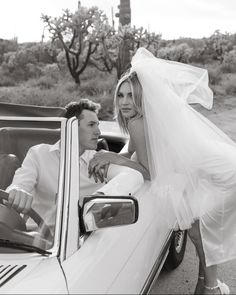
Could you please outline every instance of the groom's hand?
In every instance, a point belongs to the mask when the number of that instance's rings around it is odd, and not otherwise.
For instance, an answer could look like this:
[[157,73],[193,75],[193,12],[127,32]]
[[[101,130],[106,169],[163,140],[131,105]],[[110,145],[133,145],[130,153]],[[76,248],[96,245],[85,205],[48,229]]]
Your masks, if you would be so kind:
[[33,199],[33,196],[25,191],[24,190],[16,189],[12,189],[9,193],[8,202],[7,200],[8,206],[9,206],[15,209],[17,212],[25,214],[28,213],[31,208]]

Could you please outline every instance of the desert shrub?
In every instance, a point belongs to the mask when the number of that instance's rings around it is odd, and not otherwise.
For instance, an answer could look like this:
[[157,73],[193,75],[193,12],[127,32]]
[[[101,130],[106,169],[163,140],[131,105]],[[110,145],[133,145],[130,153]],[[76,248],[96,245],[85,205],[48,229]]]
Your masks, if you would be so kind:
[[228,52],[224,55],[223,64],[222,62],[221,68],[224,73],[232,73],[236,72],[236,48],[234,48],[234,49]]
[[106,79],[102,80],[102,81],[98,79],[93,79],[95,80],[92,80],[81,83],[81,85],[79,88],[80,92],[82,95],[93,96],[100,94],[110,94],[113,92],[114,84],[114,80],[112,79]]
[[6,87],[10,86],[14,86],[16,85],[16,81],[11,77],[10,78],[1,66],[0,68],[0,87],[4,87],[4,86]]
[[25,68],[27,75],[28,78],[36,78],[41,76],[42,74],[42,70],[39,66],[39,65],[29,63],[27,64],[26,64]]
[[72,93],[77,92],[79,87],[78,86],[75,82],[71,80],[72,81],[67,81],[63,83],[63,86],[66,92],[67,91],[68,93]]
[[43,69],[43,73],[48,76],[52,77],[53,79],[58,80],[61,76],[60,77],[60,72],[57,64],[55,63],[51,64],[47,64]]
[[89,65],[85,70],[82,75],[81,78],[82,81],[85,81],[93,79],[102,79],[107,76],[108,76],[108,74],[100,71],[93,66],[91,65]]
[[2,68],[3,67],[5,72],[9,77],[13,78],[17,81],[27,80],[31,77],[35,77],[39,75],[39,67],[40,66],[36,65],[36,61],[34,57],[29,50],[20,50],[16,52],[9,52],[4,54],[4,60],[2,64]]
[[157,57],[162,58],[167,60],[171,60],[185,63],[189,63],[190,58],[192,55],[192,53],[193,49],[188,46],[189,45],[185,43],[181,43],[183,44],[173,45],[172,44],[167,47],[160,48],[160,49],[158,52]]
[[210,87],[212,90],[214,94],[214,96],[218,95],[220,96],[224,96],[222,97],[226,96],[227,92],[226,94],[226,90],[222,84],[218,84],[216,85],[210,85]]
[[114,111],[113,98],[112,96],[108,96],[106,97],[102,96],[98,98],[97,101],[98,102],[101,104],[101,108],[99,112],[99,116],[98,116],[100,120],[113,120],[114,118]]
[[99,89],[96,84],[96,82],[92,84],[90,82],[88,83],[83,83],[79,88],[80,93],[84,96],[94,96],[98,94],[99,93]]
[[[27,85],[22,85],[20,86],[12,87],[8,87],[6,92],[6,89],[1,89],[0,87],[0,101],[7,101],[11,103],[26,104],[36,105],[53,106],[62,106],[64,105],[65,97],[67,94],[63,93],[61,88],[41,89],[37,87],[30,87]],[[67,101],[69,101],[73,99],[67,96]],[[5,99],[7,94],[7,100]]]
[[31,44],[27,49],[31,51],[38,63],[50,64],[56,62],[56,57],[58,53],[56,48],[53,48],[50,43],[34,43],[36,44]]
[[220,66],[209,66],[208,68],[209,80],[210,84],[215,85],[219,84],[222,79],[222,75],[221,68]]
[[62,73],[67,73],[67,72],[69,73],[68,67],[64,51],[60,51],[57,56],[56,58],[57,62],[57,64],[59,68]]
[[33,86],[37,86],[41,89],[49,89],[54,87],[55,83],[54,79],[50,78],[52,77],[43,76],[38,79],[34,81],[36,82],[33,85]]
[[5,87],[14,86],[16,85],[16,81],[12,78],[7,76],[2,76],[0,73],[0,87]]
[[40,68],[40,74],[41,76],[36,79],[30,79],[28,85],[34,87],[38,87],[41,89],[50,89],[54,87],[61,79],[61,76],[58,68],[56,64],[49,64]]
[[224,87],[227,94],[236,94],[236,80],[234,79],[230,79],[224,82]]
[[17,41],[17,39],[10,40],[6,40],[0,39],[0,65],[3,62],[4,58],[4,54],[8,52],[12,52],[17,50],[18,46]]
[[216,60],[222,63],[225,54],[232,49],[232,45],[229,39],[229,34],[227,33],[222,33],[218,30],[216,30],[210,37],[206,39],[206,49],[205,47],[206,54],[210,55],[212,59],[212,60]]
[[116,74],[114,70],[111,74],[98,71],[97,69],[91,66],[92,67],[88,67],[81,78],[81,84],[78,89],[82,95],[92,96],[101,94],[106,95],[106,94],[110,94],[114,91],[114,87],[116,82]]

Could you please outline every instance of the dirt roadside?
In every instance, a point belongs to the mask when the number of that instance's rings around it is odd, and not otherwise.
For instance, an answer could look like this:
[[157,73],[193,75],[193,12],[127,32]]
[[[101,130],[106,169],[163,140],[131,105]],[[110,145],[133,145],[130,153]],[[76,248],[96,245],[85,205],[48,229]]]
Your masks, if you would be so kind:
[[205,109],[199,105],[195,105],[194,108],[206,117],[211,121],[218,127],[223,131],[232,139],[236,142],[236,96],[215,96],[214,99],[213,107],[210,111]]

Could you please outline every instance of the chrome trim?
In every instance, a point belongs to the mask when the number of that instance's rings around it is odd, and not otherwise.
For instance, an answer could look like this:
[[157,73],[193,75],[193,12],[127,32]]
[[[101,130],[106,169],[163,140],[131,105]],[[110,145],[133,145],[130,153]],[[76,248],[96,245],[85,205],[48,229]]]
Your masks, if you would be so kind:
[[1,287],[9,281],[14,277],[26,267],[26,265],[0,265],[0,287]]
[[154,264],[150,273],[147,278],[141,291],[140,294],[149,294],[149,293],[161,271],[162,268],[168,255],[169,251],[170,244],[173,237],[173,230],[171,230],[163,246],[160,254]]
[[83,220],[86,232],[96,231],[101,228],[111,227],[132,224],[136,222],[138,217],[138,206],[133,199],[129,198],[125,198],[125,196],[122,198],[106,196],[107,197],[103,198],[99,197],[93,198],[85,203],[83,207]]
[[64,192],[64,188],[65,168],[64,170],[65,165],[66,145],[66,119],[64,119],[61,124],[61,133],[60,152],[60,156],[59,177],[58,185],[57,202],[57,214],[55,223],[56,225],[54,237],[54,245],[51,249],[52,253],[52,256],[57,256],[59,251],[61,236],[62,221],[63,215],[63,204]]
[[175,232],[175,238],[174,236],[175,242],[175,248],[177,253],[179,254],[181,251],[183,246],[185,235],[185,231],[180,230]]
[[0,116],[0,120],[11,121],[43,121],[54,122],[58,121],[58,122],[62,121],[66,121],[67,119],[63,117],[23,117],[7,116]]
[[67,235],[67,231],[69,216],[68,212],[69,210],[70,188],[70,180],[71,174],[70,176],[71,169],[72,153],[71,148],[72,150],[71,140],[72,142],[72,126],[73,122],[77,120],[76,117],[73,117],[67,121],[66,128],[66,138],[65,143],[67,148],[66,149],[65,157],[64,162],[64,177],[63,188],[64,188],[63,192],[64,198],[63,207],[63,211],[61,231],[61,243],[60,256],[60,260],[61,262],[65,260],[66,256]]

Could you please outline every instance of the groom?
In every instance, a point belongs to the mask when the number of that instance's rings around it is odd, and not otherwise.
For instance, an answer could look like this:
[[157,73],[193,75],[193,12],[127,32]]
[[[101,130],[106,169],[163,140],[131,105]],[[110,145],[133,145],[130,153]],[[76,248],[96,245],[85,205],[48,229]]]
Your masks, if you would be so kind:
[[[111,164],[107,172],[108,183],[104,185],[98,179],[88,176],[88,166],[89,162],[93,157],[96,152],[97,144],[100,135],[99,122],[97,114],[101,106],[87,99],[82,99],[78,102],[69,103],[66,107],[66,118],[77,117],[79,122],[79,134],[80,176],[80,201],[83,196],[92,194],[115,195],[125,195],[134,194],[140,187],[143,183],[143,177],[139,172],[130,168]],[[12,183],[6,190],[9,194],[8,204],[21,213],[27,213],[32,206],[43,217],[46,212],[54,202],[54,196],[56,195],[58,183],[59,165],[60,145],[58,141],[55,145],[44,144],[36,145],[29,150],[20,168],[15,173]],[[54,172],[49,173],[49,169]]]

